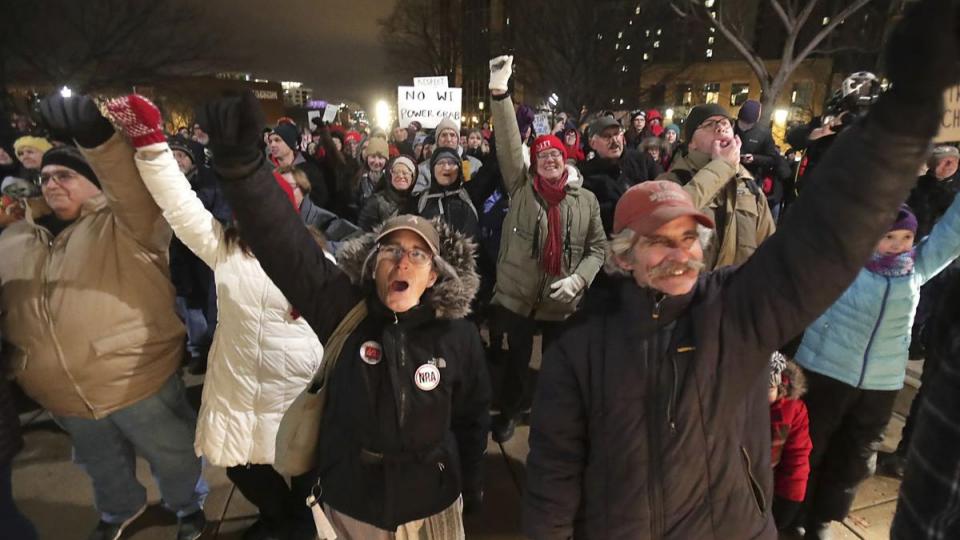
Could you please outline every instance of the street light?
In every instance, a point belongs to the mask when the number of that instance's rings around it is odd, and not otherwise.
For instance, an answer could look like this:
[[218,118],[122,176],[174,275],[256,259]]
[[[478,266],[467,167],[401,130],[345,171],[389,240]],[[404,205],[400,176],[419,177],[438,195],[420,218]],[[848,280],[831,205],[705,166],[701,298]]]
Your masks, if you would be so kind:
[[774,123],[781,125],[785,125],[789,114],[788,110],[784,109],[776,109],[774,112]]
[[379,100],[376,104],[375,108],[376,120],[377,126],[386,131],[390,128],[392,121],[389,105],[383,100]]
[[482,111],[485,109],[485,103],[484,101],[480,101],[478,104],[478,108],[481,112]]
[[63,86],[60,90],[60,94],[64,99],[72,97],[72,89],[67,86]]

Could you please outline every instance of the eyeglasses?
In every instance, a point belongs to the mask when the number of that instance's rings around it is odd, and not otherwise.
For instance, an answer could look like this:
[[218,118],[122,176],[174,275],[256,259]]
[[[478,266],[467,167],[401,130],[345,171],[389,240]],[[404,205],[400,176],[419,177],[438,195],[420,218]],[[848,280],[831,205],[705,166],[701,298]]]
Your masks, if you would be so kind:
[[406,254],[410,263],[416,266],[424,266],[432,261],[432,254],[420,248],[416,247],[409,249],[405,249],[401,246],[392,244],[378,246],[377,261],[390,260],[398,264],[405,254]]
[[719,119],[713,120],[708,120],[699,125],[697,129],[716,129],[718,126],[724,128],[728,128],[732,126],[730,120],[726,118]]
[[390,170],[393,177],[397,177],[408,178],[412,178],[412,172],[405,167],[398,167]]
[[40,182],[42,186],[51,180],[54,180],[58,185],[62,185],[73,180],[78,175],[70,171],[58,171],[51,173],[44,173],[40,175]]
[[562,159],[563,155],[560,151],[556,150],[547,150],[549,151],[544,151],[537,154],[537,161],[544,161]]
[[454,160],[449,158],[441,158],[436,161],[435,166],[444,167],[454,167],[454,168],[458,167],[458,163]]

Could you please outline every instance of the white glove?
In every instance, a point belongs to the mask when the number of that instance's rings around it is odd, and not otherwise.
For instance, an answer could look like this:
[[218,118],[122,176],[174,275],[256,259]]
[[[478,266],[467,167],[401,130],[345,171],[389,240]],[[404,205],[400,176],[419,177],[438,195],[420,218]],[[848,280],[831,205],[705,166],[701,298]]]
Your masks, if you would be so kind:
[[490,72],[489,89],[505,93],[508,89],[508,82],[512,74],[513,55],[503,55],[489,60]]
[[554,291],[550,293],[550,298],[564,303],[568,303],[575,299],[579,293],[583,290],[586,285],[586,281],[579,274],[573,274],[565,278],[555,282],[549,287]]

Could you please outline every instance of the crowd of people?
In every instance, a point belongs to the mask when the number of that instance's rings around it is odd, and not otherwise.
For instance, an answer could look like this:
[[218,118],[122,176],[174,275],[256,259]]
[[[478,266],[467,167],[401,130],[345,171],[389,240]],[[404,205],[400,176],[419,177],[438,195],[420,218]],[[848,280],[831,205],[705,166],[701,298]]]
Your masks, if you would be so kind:
[[[511,97],[512,56],[490,60],[491,124],[468,131],[447,118],[430,130],[416,122],[384,132],[361,125],[316,123],[308,130],[287,117],[268,127],[253,93],[222,98],[198,108],[196,125],[167,133],[161,109],[139,94],[111,98],[49,96],[40,103],[39,127],[3,125],[0,135],[0,252],[0,321],[4,372],[69,435],[76,460],[90,477],[100,519],[88,538],[116,540],[146,508],[147,492],[134,473],[137,455],[148,461],[166,507],[178,516],[177,540],[195,540],[205,530],[203,462],[220,467],[260,514],[243,539],[370,538],[464,538],[463,515],[484,505],[483,458],[488,438],[506,443],[529,412],[530,444],[523,507],[524,533],[533,538],[776,538],[778,533],[822,540],[850,511],[858,486],[876,470],[879,448],[912,353],[925,357],[923,382],[896,452],[879,456],[883,472],[905,479],[891,536],[910,539],[960,536],[956,497],[960,456],[947,441],[960,439],[955,396],[960,369],[960,262],[959,149],[931,143],[942,113],[944,90],[960,82],[956,1],[922,0],[891,34],[885,61],[891,89],[881,94],[868,73],[845,80],[835,113],[794,130],[786,138],[802,159],[786,159],[762,121],[761,103],[748,99],[734,115],[714,102],[694,106],[680,124],[668,123],[657,109],[557,120],[550,133],[535,134],[532,110]],[[11,462],[22,445],[11,382],[0,382],[0,518],[5,536],[27,540],[37,534],[11,498]],[[181,368],[205,374],[199,413],[187,401]],[[535,385],[527,374],[539,334],[543,362]],[[290,425],[312,425],[291,443]]]

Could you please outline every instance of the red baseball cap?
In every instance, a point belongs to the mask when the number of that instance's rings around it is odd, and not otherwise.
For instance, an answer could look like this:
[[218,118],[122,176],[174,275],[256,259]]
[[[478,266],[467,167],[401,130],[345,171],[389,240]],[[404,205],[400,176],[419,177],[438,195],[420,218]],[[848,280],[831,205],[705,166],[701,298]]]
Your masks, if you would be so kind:
[[643,182],[628,189],[617,203],[614,214],[613,233],[616,234],[627,228],[641,235],[649,235],[665,224],[679,217],[691,216],[700,224],[712,229],[716,227],[713,220],[694,206],[691,197],[680,185],[670,181],[660,180]]

